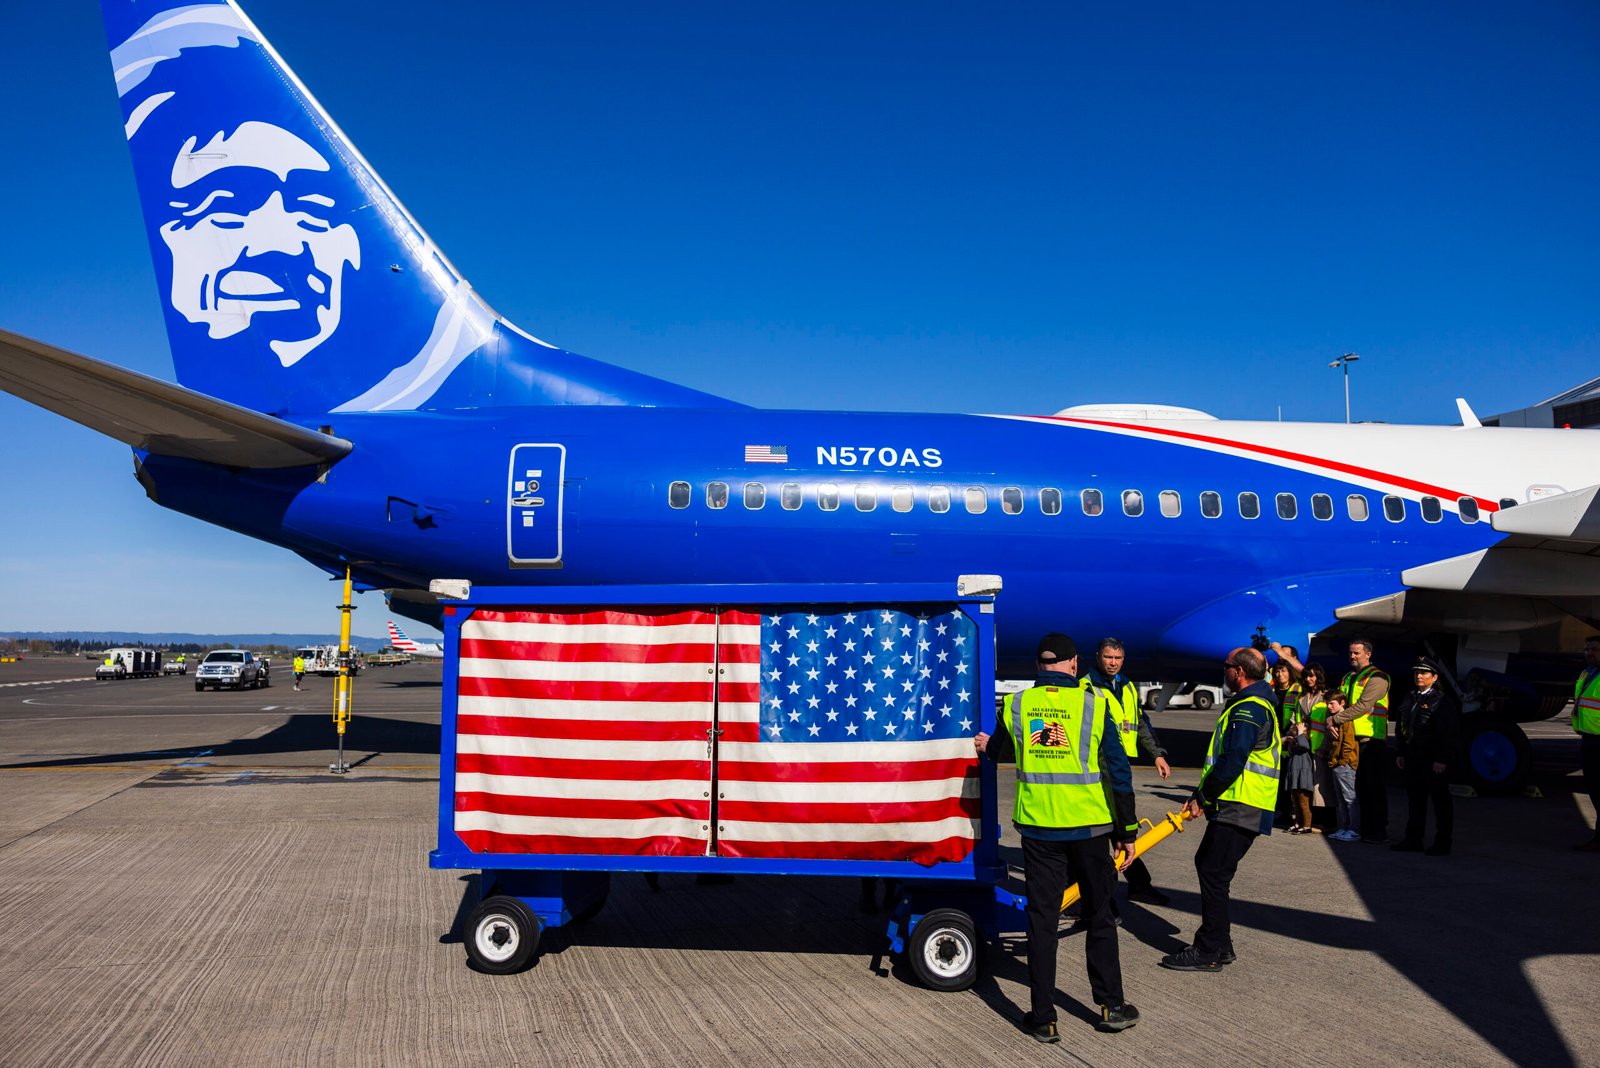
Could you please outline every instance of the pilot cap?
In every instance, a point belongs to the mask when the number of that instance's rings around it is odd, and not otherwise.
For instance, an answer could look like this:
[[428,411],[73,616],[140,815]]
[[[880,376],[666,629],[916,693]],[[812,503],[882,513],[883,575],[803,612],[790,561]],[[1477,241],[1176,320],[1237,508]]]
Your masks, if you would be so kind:
[[1071,638],[1062,633],[1051,633],[1043,637],[1038,644],[1036,657],[1038,662],[1049,664],[1072,659],[1077,656],[1076,646]]
[[1426,672],[1437,675],[1439,674],[1439,669],[1435,661],[1426,657],[1419,657],[1414,664],[1412,669],[1413,673]]

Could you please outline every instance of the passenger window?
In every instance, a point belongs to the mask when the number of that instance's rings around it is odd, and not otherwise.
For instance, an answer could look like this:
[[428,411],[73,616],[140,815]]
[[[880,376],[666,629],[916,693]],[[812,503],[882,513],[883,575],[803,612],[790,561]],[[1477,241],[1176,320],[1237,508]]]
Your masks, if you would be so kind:
[[1478,504],[1475,498],[1469,497],[1460,497],[1457,502],[1460,520],[1465,524],[1472,524],[1478,522],[1480,516]]
[[1502,510],[1514,507],[1519,503],[1515,498],[1502,498],[1498,500],[1499,506]]
[[786,510],[798,510],[802,503],[802,489],[800,484],[791,482],[782,484],[780,495],[780,503],[782,508]]
[[1002,510],[1007,514],[1018,514],[1022,511],[1023,503],[1023,497],[1021,489],[1016,487],[1004,487],[1001,492],[1001,498]]
[[914,492],[911,486],[895,486],[891,492],[891,502],[894,511],[903,513],[911,510],[914,503]]
[[1170,518],[1179,516],[1181,512],[1181,501],[1177,491],[1168,490],[1159,492],[1159,504],[1162,516]]
[[691,488],[689,483],[684,481],[672,481],[669,486],[669,507],[676,509],[682,509],[689,506],[691,495]]
[[706,501],[708,507],[712,509],[719,509],[726,508],[729,492],[727,483],[714,481],[707,484]]
[[928,495],[928,503],[931,511],[937,513],[944,513],[949,511],[951,503],[950,488],[943,486],[934,486],[929,488]]
[[1220,494],[1214,491],[1204,491],[1200,496],[1200,503],[1201,513],[1203,517],[1212,519],[1220,517],[1222,509]]
[[1401,522],[1405,517],[1405,504],[1403,499],[1394,495],[1386,495],[1383,500],[1383,507],[1385,518],[1390,522]]
[[764,483],[750,482],[744,485],[744,504],[747,509],[758,510],[764,507],[766,496],[766,489]]
[[1287,520],[1294,520],[1297,516],[1297,501],[1295,495],[1291,493],[1278,493],[1276,497],[1276,508],[1278,517]]
[[1347,498],[1347,510],[1349,518],[1354,521],[1361,522],[1365,521],[1369,518],[1370,510],[1369,500],[1362,494],[1349,494]]
[[1127,516],[1137,517],[1143,514],[1143,501],[1142,492],[1138,490],[1127,490],[1122,493],[1123,510]]
[[1258,496],[1253,492],[1246,491],[1238,494],[1238,504],[1241,517],[1247,519],[1257,519],[1260,514],[1260,508]]
[[1333,513],[1333,507],[1331,497],[1326,494],[1313,494],[1311,501],[1313,515],[1315,519],[1323,521],[1331,520]]
[[875,510],[877,503],[877,488],[872,485],[857,485],[854,496],[855,504],[858,511],[867,512]]
[[1050,515],[1055,515],[1060,513],[1062,509],[1062,497],[1059,489],[1051,488],[1042,488],[1039,492],[1040,509],[1043,514]]
[[824,483],[818,486],[818,504],[820,509],[826,511],[837,510],[840,504],[840,490],[836,484]]
[[1421,501],[1421,514],[1425,522],[1436,523],[1442,519],[1442,505],[1438,498],[1433,496],[1424,496]]
[[986,489],[982,487],[968,487],[965,492],[965,505],[968,512],[974,514],[980,514],[986,511],[988,502]]
[[1088,516],[1097,516],[1103,513],[1104,506],[1102,493],[1097,489],[1084,489],[1080,495],[1083,513]]

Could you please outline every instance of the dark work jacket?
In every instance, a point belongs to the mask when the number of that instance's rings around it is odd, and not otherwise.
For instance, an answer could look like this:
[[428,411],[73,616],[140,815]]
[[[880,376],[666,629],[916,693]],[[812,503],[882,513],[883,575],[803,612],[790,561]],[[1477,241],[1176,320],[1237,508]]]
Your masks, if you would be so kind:
[[1232,800],[1217,800],[1243,772],[1251,753],[1270,744],[1278,707],[1275,692],[1267,681],[1261,679],[1235,694],[1224,709],[1233,708],[1246,698],[1259,697],[1265,700],[1270,709],[1253,702],[1242,705],[1230,719],[1228,728],[1219,741],[1215,763],[1195,793],[1208,818],[1260,834],[1270,833],[1275,813]]
[[[1112,819],[1111,837],[1115,841],[1130,841],[1137,837],[1137,824],[1131,767],[1121,744],[1115,719],[1110,712],[1106,695],[1097,695],[1097,704],[1105,718],[1099,752],[1099,762]],[[1016,760],[1015,744],[1010,733],[1005,729],[1003,717],[997,717],[996,728],[986,747],[984,755],[998,763],[1010,763]],[[1045,828],[1013,823],[1019,833],[1026,837],[1045,840],[1082,840],[1094,837],[1089,827]],[[1073,687],[1080,683],[1076,677],[1059,672],[1040,672],[1034,681],[1035,686]],[[1011,694],[1004,699],[1009,703]]]
[[1436,683],[1426,694],[1413,691],[1407,694],[1396,709],[1401,756],[1409,762],[1450,764],[1456,757],[1460,742],[1459,712],[1454,698]]

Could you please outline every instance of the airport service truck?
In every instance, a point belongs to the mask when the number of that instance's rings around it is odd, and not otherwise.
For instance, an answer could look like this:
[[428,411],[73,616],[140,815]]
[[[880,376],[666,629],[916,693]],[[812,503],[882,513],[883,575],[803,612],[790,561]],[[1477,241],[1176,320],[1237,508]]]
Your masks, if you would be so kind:
[[160,673],[160,651],[154,650],[125,647],[108,649],[95,672],[96,679],[118,679],[155,676]]
[[[321,676],[337,676],[339,672],[339,647],[335,643],[326,645],[308,646],[296,650],[294,655],[304,660],[306,673]],[[353,648],[351,654],[351,675],[359,675],[362,665],[361,659]]]

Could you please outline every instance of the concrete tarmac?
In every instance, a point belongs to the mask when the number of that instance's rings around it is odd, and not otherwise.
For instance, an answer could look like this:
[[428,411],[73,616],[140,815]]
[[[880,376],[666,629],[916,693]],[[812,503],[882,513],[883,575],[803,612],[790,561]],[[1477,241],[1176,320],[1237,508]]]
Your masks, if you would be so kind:
[[[1457,798],[1456,855],[1440,859],[1281,833],[1256,842],[1234,882],[1236,964],[1212,976],[1166,972],[1155,961],[1190,939],[1198,916],[1194,829],[1167,841],[1147,861],[1170,906],[1125,904],[1120,946],[1127,993],[1144,1018],[1121,1036],[1094,1033],[1080,937],[1063,932],[1059,955],[1062,1045],[1039,1047],[1015,1028],[1028,994],[1020,939],[989,953],[986,978],[971,992],[941,995],[913,985],[903,965],[881,957],[883,918],[858,913],[856,880],[750,877],[715,887],[668,875],[654,894],[639,876],[619,876],[598,919],[548,935],[535,968],[498,977],[469,970],[455,928],[467,888],[462,873],[427,869],[438,802],[438,664],[369,671],[358,680],[347,777],[332,777],[331,680],[311,680],[296,694],[282,670],[269,690],[195,694],[190,678],[92,682],[89,661],[52,658],[0,665],[0,1063],[10,1066],[81,1064],[773,1065],[1082,1063],[1095,1065],[1600,1064],[1600,1016],[1592,1008],[1600,955],[1594,900],[1600,855],[1572,852],[1596,818],[1578,786],[1576,742],[1559,721],[1532,727],[1539,798]],[[1172,711],[1155,724],[1184,768],[1163,784],[1147,766],[1136,770],[1141,815],[1177,807],[1190,790],[1212,716]],[[1391,830],[1400,832],[1406,801],[1393,790]],[[1008,822],[1001,841],[1014,864],[1021,855]]]

